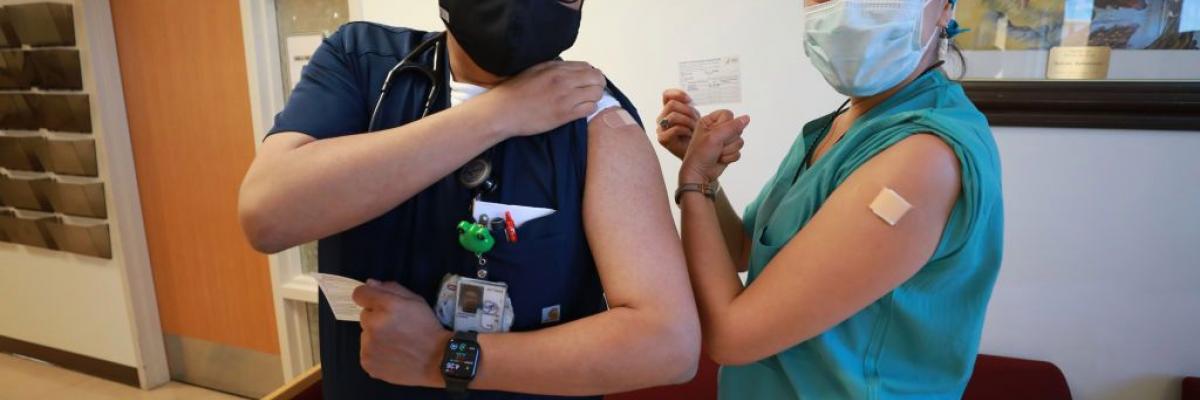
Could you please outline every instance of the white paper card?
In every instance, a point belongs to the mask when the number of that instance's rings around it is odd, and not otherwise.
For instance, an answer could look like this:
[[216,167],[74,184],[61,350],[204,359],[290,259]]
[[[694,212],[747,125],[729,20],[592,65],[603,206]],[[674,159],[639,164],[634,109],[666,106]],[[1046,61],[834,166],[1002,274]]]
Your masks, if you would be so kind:
[[715,104],[740,103],[742,98],[742,87],[739,57],[722,57],[703,60],[685,61],[680,63],[680,85],[691,97],[696,106]]
[[355,303],[352,298],[352,294],[357,287],[364,285],[364,283],[356,280],[340,276],[328,274],[316,273],[312,275],[317,282],[321,291],[325,296],[337,320],[342,321],[351,321],[358,322],[360,319],[362,308]]
[[514,223],[517,228],[528,222],[553,214],[555,210],[543,208],[529,207],[486,202],[476,200],[473,209],[473,216],[477,222],[482,215],[486,215],[491,219],[504,219],[507,212],[511,213]]

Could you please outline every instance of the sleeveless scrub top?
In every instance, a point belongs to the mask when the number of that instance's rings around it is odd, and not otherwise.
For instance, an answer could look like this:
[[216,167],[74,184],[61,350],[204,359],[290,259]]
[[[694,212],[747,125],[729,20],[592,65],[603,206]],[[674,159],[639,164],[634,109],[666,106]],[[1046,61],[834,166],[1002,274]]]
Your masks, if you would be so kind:
[[914,277],[830,330],[775,355],[749,365],[722,367],[719,379],[720,399],[960,399],[973,369],[987,304],[1001,263],[1003,224],[999,154],[985,118],[970,102],[960,86],[936,70],[928,72],[860,118],[837,145],[811,167],[805,165],[806,156],[827,133],[836,113],[808,123],[778,170],[744,214],[745,228],[753,240],[747,284],[753,283],[777,252],[810,220],[836,188],[864,163],[894,144],[914,134],[930,133],[939,137],[953,149],[961,163],[961,190],[934,255]]

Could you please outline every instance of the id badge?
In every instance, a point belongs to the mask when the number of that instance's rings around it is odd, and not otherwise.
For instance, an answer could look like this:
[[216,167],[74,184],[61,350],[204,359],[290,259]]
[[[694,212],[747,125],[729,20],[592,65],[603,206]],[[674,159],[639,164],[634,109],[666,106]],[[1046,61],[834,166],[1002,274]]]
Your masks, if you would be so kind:
[[503,315],[507,292],[507,284],[468,278],[460,277],[458,281],[457,302],[455,309],[454,331],[474,331],[482,333],[498,332],[503,331]]

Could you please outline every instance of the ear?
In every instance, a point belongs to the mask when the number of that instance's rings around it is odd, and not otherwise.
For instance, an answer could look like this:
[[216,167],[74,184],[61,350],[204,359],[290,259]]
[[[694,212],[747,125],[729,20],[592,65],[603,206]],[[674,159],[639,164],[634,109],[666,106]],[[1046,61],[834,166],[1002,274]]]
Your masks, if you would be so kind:
[[951,1],[947,0],[942,11],[937,23],[937,27],[940,29],[944,29],[948,26],[951,19],[953,19],[954,9],[955,5]]

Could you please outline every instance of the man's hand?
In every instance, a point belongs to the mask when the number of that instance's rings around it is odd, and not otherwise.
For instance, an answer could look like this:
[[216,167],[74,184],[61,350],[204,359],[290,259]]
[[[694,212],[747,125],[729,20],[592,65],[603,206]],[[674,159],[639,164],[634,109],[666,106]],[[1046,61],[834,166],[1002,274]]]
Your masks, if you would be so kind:
[[602,72],[585,62],[550,61],[532,67],[513,78],[502,83],[477,99],[488,112],[488,118],[495,123],[501,134],[505,137],[534,135],[543,133],[572,121],[586,117],[595,111],[604,93],[607,81]]
[[682,163],[679,178],[679,184],[712,182],[717,180],[728,165],[740,159],[740,152],[744,144],[742,133],[750,122],[749,116],[734,117],[733,113],[727,110],[719,110],[704,117],[700,120]]
[[452,334],[441,327],[425,300],[395,282],[380,283],[370,279],[367,284],[356,289],[353,294],[353,300],[364,309],[361,315],[362,332],[360,350],[361,367],[372,377],[397,385],[410,386],[441,387],[443,383],[439,367],[444,349]]

